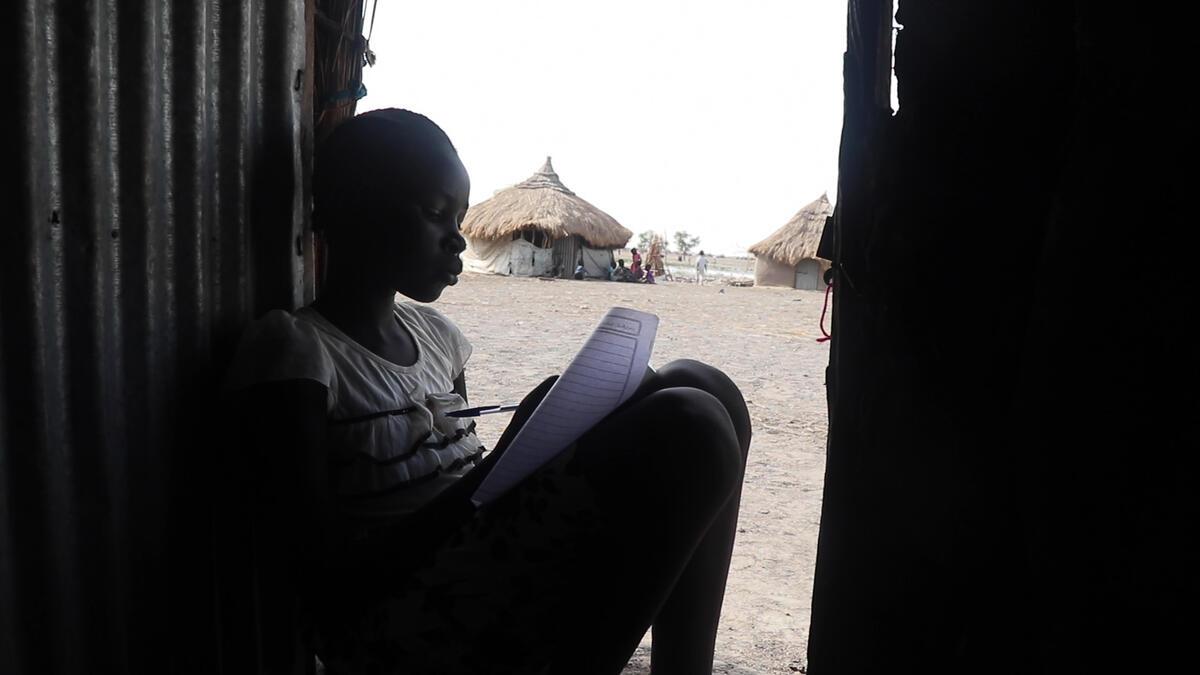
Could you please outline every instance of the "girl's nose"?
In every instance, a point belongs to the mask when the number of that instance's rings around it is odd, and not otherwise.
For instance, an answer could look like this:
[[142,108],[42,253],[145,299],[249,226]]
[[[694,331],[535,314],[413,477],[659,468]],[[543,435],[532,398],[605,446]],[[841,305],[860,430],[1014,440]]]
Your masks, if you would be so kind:
[[463,252],[466,247],[465,239],[460,232],[454,232],[451,236],[447,237],[443,244],[445,249],[449,252],[456,255]]

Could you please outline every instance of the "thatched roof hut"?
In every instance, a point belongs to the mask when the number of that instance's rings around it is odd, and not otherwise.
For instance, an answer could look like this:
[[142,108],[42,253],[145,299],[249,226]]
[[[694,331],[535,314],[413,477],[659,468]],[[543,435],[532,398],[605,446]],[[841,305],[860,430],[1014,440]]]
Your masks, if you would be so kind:
[[834,212],[826,193],[802,208],[788,222],[765,239],[750,247],[749,251],[756,256],[755,285],[784,286],[813,290],[824,288],[823,275],[830,266],[830,262],[817,256],[817,251],[827,219]]
[[470,207],[461,228],[469,246],[463,257],[470,270],[525,276],[569,276],[581,258],[584,262],[586,276],[606,276],[613,249],[623,248],[634,234],[609,215],[569,190],[560,180],[548,156],[544,165],[526,181],[500,191],[489,199]]

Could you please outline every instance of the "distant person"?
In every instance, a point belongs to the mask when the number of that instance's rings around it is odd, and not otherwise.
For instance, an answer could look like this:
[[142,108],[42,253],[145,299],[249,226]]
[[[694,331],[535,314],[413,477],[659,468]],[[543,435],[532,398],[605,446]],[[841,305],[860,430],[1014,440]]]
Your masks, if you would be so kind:
[[697,278],[697,282],[699,285],[703,285],[705,281],[707,269],[708,261],[703,250],[701,250],[695,263]]
[[584,277],[584,269],[582,257],[578,263],[574,270],[573,275],[574,279],[578,280],[582,280]]
[[637,281],[641,280],[644,275],[644,270],[641,265],[641,261],[634,261],[630,268],[630,276],[632,280]]
[[653,269],[648,266],[645,270],[645,275],[644,282],[650,284],[655,284],[655,277]]
[[626,267],[624,259],[619,259],[617,268],[613,269],[612,278],[613,281],[630,281],[632,277],[630,269]]

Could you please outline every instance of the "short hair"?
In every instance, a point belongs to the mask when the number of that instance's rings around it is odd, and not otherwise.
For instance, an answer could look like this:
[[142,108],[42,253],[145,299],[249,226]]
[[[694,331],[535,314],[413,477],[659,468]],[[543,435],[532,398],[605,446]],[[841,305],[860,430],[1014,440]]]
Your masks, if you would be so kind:
[[404,109],[391,108],[371,111],[349,118],[334,129],[325,139],[315,153],[312,191],[314,204],[313,229],[318,232],[327,231],[333,226],[358,223],[368,218],[381,195],[388,196],[397,178],[411,177],[434,152],[448,149],[457,157],[457,151],[444,131],[426,116]]

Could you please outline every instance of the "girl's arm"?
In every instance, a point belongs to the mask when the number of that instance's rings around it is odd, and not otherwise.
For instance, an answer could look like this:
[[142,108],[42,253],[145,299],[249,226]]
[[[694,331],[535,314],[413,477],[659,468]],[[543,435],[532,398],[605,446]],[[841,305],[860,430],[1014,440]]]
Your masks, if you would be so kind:
[[263,553],[288,572],[298,589],[310,588],[330,565],[335,544],[336,518],[325,450],[327,389],[313,380],[288,380],[256,384],[244,393],[242,408],[247,444],[245,450],[254,463],[257,540],[268,549]]
[[305,656],[297,640],[310,624],[310,617],[324,603],[327,580],[321,576],[330,557],[328,543],[332,536],[334,517],[324,456],[326,387],[307,379],[256,384],[233,395],[229,401],[235,435],[236,460],[249,480],[245,513],[234,514],[240,524],[250,523],[251,549],[240,554],[253,561],[255,602],[261,614],[259,623],[263,672],[280,673],[301,672]]
[[396,557],[402,555],[407,543],[405,538],[377,537],[351,540],[339,523],[326,444],[327,422],[327,387],[308,379],[257,384],[247,391],[248,447],[258,458],[256,531],[264,561],[274,578],[277,593],[301,597],[315,608],[329,600],[325,594],[336,584],[352,584],[355,579],[369,580],[392,574]]

